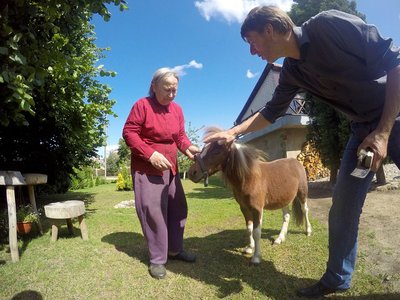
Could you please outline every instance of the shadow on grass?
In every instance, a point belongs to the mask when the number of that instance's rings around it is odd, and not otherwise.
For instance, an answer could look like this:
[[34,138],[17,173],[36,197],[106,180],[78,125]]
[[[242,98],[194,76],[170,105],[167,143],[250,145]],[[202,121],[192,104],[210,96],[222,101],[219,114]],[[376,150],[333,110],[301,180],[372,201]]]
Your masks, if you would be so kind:
[[[294,277],[277,270],[273,262],[262,260],[261,264],[256,266],[250,263],[250,258],[245,256],[240,252],[246,241],[242,230],[226,230],[200,238],[196,237],[185,239],[185,248],[191,252],[197,253],[197,260],[195,264],[186,263],[178,261],[168,261],[167,270],[176,274],[180,274],[218,288],[218,298],[233,297],[239,293],[245,288],[244,283],[265,296],[272,299],[296,299],[295,290],[305,287],[316,283],[314,279]],[[114,245],[116,250],[124,253],[138,260],[147,266],[148,264],[147,247],[143,235],[133,232],[119,232],[109,234],[103,237],[101,241]],[[336,299],[382,299],[399,299],[400,294],[375,294],[366,296],[351,296],[339,295],[330,297]],[[267,232],[266,237],[271,238],[279,232],[271,229],[271,232]]]
[[13,300],[39,300],[43,299],[42,295],[38,292],[33,290],[25,290],[15,295],[10,299]]
[[140,234],[132,232],[115,232],[117,233],[112,233],[105,236],[100,241],[105,242],[114,246],[116,250],[124,253],[131,257],[138,259],[142,263],[148,264],[147,247],[144,237]]
[[186,193],[186,197],[190,199],[199,199],[210,200],[210,198],[212,198],[218,200],[233,198],[233,194],[227,188],[223,187],[219,187],[209,186],[210,187],[199,188],[195,188],[192,192],[188,192]]
[[[313,284],[315,280],[304,278],[299,278],[285,274],[277,270],[272,262],[263,260],[260,265],[256,266],[252,265],[249,258],[244,256],[240,251],[246,243],[242,230],[225,230],[218,233],[209,235],[201,238],[194,237],[185,239],[185,245],[187,250],[192,251],[197,254],[197,261],[194,265],[177,261],[169,261],[167,265],[167,271],[183,275],[216,287],[218,288],[218,298],[231,297],[239,293],[245,288],[244,283],[271,299],[291,299],[295,298],[295,290],[299,288]],[[114,245],[116,250],[124,253],[148,265],[147,247],[143,235],[132,232],[118,232],[109,234],[103,237],[101,241]],[[267,234],[268,238],[277,233],[277,231],[273,231]]]
[[207,187],[204,187],[204,185],[199,183],[197,188],[194,188],[192,192],[186,192],[186,197],[189,198],[206,199],[210,199],[210,197],[218,199],[228,199],[233,197],[233,195],[230,189],[226,187],[225,183],[222,180],[219,176],[213,176],[209,178],[209,183]]

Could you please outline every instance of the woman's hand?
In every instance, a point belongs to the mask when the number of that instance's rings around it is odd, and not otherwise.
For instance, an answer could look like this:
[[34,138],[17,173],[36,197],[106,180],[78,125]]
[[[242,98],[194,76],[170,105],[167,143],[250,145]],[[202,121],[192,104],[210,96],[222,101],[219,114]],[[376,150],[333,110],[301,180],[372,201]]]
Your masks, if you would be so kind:
[[149,159],[149,161],[152,165],[152,166],[161,171],[167,170],[171,168],[172,166],[170,162],[166,159],[164,155],[156,151],[155,150]]
[[201,150],[197,147],[198,146],[192,145],[188,147],[185,152],[186,155],[189,159],[194,160],[195,153],[196,154],[201,152]]

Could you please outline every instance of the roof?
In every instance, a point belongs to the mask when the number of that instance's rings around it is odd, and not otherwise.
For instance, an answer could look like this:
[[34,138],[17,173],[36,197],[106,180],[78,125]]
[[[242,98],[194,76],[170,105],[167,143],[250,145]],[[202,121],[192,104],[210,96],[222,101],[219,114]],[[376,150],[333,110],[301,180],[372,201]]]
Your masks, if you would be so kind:
[[[278,85],[280,72],[281,72],[282,66],[278,64],[267,64],[248,99],[243,108],[239,114],[234,124],[236,125],[241,123],[253,115],[265,106],[266,103],[271,99],[277,85]],[[288,115],[306,115],[306,112],[304,108],[304,97],[302,93],[295,96],[286,113]]]

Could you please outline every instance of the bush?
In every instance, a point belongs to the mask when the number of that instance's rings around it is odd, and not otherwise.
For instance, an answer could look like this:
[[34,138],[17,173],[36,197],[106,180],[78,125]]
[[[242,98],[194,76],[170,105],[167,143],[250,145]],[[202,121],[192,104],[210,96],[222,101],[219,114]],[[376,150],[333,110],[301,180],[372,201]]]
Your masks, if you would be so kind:
[[118,191],[126,191],[133,190],[133,186],[132,177],[129,173],[128,168],[126,168],[125,166],[120,168],[120,171],[117,176],[116,187]]
[[98,177],[93,175],[94,174],[93,169],[93,167],[91,167],[87,166],[80,169],[78,169],[74,168],[75,175],[71,175],[70,177],[71,181],[71,185],[70,190],[75,190],[80,189],[87,188],[100,185],[101,184],[105,184],[106,180],[103,178]]

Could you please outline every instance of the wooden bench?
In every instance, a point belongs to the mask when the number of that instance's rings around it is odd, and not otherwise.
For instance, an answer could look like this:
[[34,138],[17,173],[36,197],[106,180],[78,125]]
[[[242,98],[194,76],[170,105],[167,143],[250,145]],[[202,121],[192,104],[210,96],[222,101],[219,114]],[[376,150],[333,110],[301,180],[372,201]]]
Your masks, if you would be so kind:
[[58,237],[58,231],[60,224],[59,220],[65,219],[67,224],[69,233],[73,234],[72,218],[78,217],[81,232],[82,240],[88,240],[88,230],[84,218],[85,210],[85,206],[83,201],[75,200],[69,200],[62,202],[54,202],[44,206],[45,213],[46,217],[50,219],[52,223],[52,233],[51,240],[56,241]]

